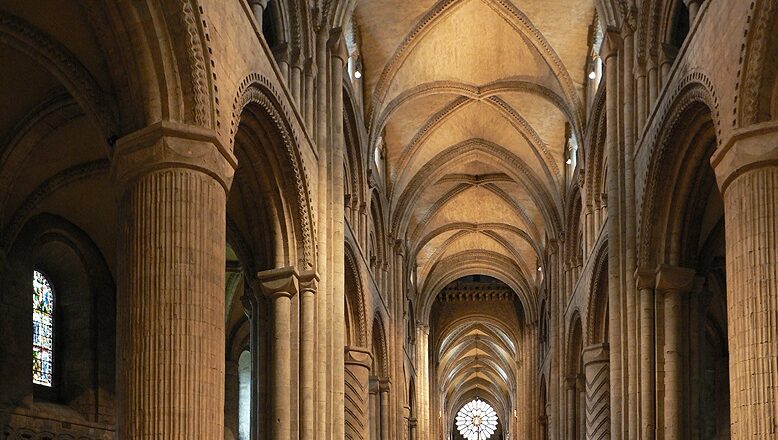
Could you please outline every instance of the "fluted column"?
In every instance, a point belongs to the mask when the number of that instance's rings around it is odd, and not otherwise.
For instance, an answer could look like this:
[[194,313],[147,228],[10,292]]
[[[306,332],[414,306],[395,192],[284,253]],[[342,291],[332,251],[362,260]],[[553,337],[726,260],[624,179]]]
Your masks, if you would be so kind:
[[609,426],[610,410],[610,401],[609,392],[610,386],[609,353],[607,342],[589,346],[583,349],[583,358],[586,387],[586,439],[597,440],[610,438]]
[[656,290],[662,294],[664,310],[664,439],[669,440],[680,439],[684,437],[684,418],[682,414],[684,407],[685,370],[684,365],[684,346],[682,340],[681,328],[683,316],[682,311],[684,302],[682,296],[690,292],[693,285],[695,270],[663,265],[657,269]]
[[381,440],[390,440],[389,433],[390,427],[389,416],[390,408],[389,410],[390,398],[389,394],[390,384],[389,379],[379,379],[379,389],[380,411],[380,436]]
[[654,292],[655,278],[655,271],[637,270],[635,276],[639,299],[640,350],[640,393],[641,423],[640,430],[641,438],[646,439],[655,438],[656,423],[655,418],[655,400],[656,396],[655,381],[655,298]]
[[623,395],[622,382],[622,307],[621,303],[622,299],[620,269],[621,242],[620,215],[618,203],[621,199],[619,187],[620,175],[619,132],[618,128],[619,112],[619,58],[618,53],[621,43],[620,36],[614,31],[608,31],[603,48],[603,57],[606,67],[606,96],[607,132],[606,137],[608,160],[608,200],[615,205],[608,212],[609,221],[608,259],[609,289],[608,296],[609,308],[609,339],[611,353],[610,372],[611,390],[610,394],[611,404],[611,434],[613,438],[620,439],[622,430],[622,399]]
[[272,417],[270,421],[272,437],[275,440],[286,440],[291,438],[291,390],[292,386],[291,377],[291,299],[299,292],[299,275],[292,266],[260,272],[257,276],[262,293],[270,299],[273,318],[273,328],[271,348],[272,378],[270,382],[272,390],[272,401],[271,405]]
[[723,194],[725,217],[728,321],[732,439],[774,439],[778,437],[775,423],[778,412],[778,361],[778,254],[778,123],[758,124],[752,128],[738,132],[715,154],[712,160],[719,185]]
[[225,348],[224,325],[224,283],[226,195],[236,164],[234,158],[209,130],[165,121],[126,136],[117,141],[112,173],[118,186],[121,229],[119,260],[117,317],[118,367],[117,371],[118,437],[124,439],[168,439],[219,438],[223,437]]
[[300,440],[312,440],[314,435],[314,427],[315,417],[314,408],[315,404],[314,375],[315,342],[315,296],[318,285],[318,275],[311,270],[300,274],[300,292],[301,298],[300,305],[301,309],[300,330],[301,339],[300,350],[300,374],[301,378],[300,389],[301,410],[300,419]]
[[369,404],[371,399],[369,378],[370,368],[372,364],[372,354],[367,350],[356,347],[346,347],[345,352],[345,439],[352,440],[368,440],[370,436],[370,422],[369,418],[370,410]]

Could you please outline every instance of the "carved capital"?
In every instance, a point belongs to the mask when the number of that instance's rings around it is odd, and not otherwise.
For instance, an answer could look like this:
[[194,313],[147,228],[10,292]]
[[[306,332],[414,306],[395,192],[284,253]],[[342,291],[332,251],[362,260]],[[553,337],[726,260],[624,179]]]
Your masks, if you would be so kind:
[[305,76],[308,77],[316,77],[318,72],[318,70],[313,58],[311,57],[307,57],[309,58],[306,58],[303,64]]
[[348,57],[348,53],[343,34],[342,28],[338,27],[331,30],[329,36],[327,43],[330,53],[333,58],[337,58],[341,61],[345,63]]
[[636,283],[636,287],[638,290],[653,289],[656,284],[656,272],[650,270],[637,268],[634,275]]
[[716,151],[711,159],[711,163],[714,168],[719,187],[723,194],[734,179],[748,171],[763,167],[778,166],[778,122],[774,122],[756,124],[742,130],[738,130],[725,144]]
[[663,43],[661,47],[660,60],[660,64],[672,64],[678,54],[678,48],[670,44]]
[[299,289],[301,293],[310,293],[315,295],[318,288],[319,276],[317,272],[313,270],[304,270],[299,275]]
[[381,378],[378,380],[378,384],[379,392],[385,393],[383,392],[389,392],[391,386],[391,382],[389,378]]
[[344,348],[344,359],[345,365],[349,366],[362,367],[368,370],[371,368],[373,358],[371,352],[361,347],[348,346]]
[[405,251],[404,244],[402,240],[399,239],[394,241],[394,246],[395,254],[401,257],[405,255]]
[[618,52],[622,46],[622,39],[619,30],[611,27],[610,27],[604,31],[604,40],[600,51],[600,55],[604,62],[607,63],[609,58],[618,54]]
[[213,177],[228,191],[232,181],[237,164],[236,158],[219,140],[215,133],[209,129],[168,121],[162,121],[122,137],[117,141],[112,166],[112,175],[118,186],[124,190],[130,182],[147,173],[167,168],[182,168],[195,169]]
[[281,42],[276,47],[272,48],[272,52],[275,59],[278,63],[284,63],[289,64],[291,59],[291,48],[288,42]]
[[666,265],[659,265],[656,270],[656,288],[658,291],[682,293],[687,293],[691,291],[693,286],[696,270],[681,267]]
[[299,292],[299,275],[297,271],[294,267],[285,267],[283,268],[275,269],[259,272],[257,278],[262,293],[270,298],[274,298],[282,296],[293,297]]

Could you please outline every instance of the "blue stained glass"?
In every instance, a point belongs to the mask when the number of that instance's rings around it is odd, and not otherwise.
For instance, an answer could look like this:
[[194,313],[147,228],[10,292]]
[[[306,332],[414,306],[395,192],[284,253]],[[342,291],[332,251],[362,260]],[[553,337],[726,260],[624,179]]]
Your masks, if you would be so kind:
[[54,304],[54,293],[48,279],[40,272],[34,270],[33,284],[33,383],[41,385],[51,387],[53,383],[53,349],[54,331],[53,326]]

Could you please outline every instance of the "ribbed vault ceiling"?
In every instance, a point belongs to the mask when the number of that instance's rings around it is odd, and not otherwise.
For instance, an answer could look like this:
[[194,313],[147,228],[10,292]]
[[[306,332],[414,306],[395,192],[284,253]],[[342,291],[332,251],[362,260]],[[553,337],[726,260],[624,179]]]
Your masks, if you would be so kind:
[[[547,237],[560,233],[565,179],[565,150],[569,132],[580,138],[583,111],[582,96],[594,8],[594,0],[414,0],[360,0],[354,14],[360,42],[366,115],[372,145],[384,144],[392,216],[390,230],[393,236],[407,238],[417,269],[416,283],[422,320],[427,320],[432,301],[443,286],[460,277],[481,272],[500,279],[518,294],[529,320],[535,315],[538,266]],[[475,373],[471,346],[476,337],[498,338],[494,329],[465,327],[439,352],[457,356],[446,364],[448,377],[462,379]],[[511,362],[496,351],[490,364],[482,363],[482,378],[498,386],[509,386]],[[453,387],[450,399],[465,394]],[[492,339],[495,348],[505,344],[499,339]]]

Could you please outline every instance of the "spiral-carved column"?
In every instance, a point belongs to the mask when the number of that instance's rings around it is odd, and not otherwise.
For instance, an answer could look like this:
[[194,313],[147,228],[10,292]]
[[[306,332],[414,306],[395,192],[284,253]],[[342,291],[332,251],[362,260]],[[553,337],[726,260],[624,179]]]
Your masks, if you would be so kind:
[[778,124],[759,124],[753,129],[737,133],[712,159],[724,200],[726,240],[727,291],[732,439],[777,439],[776,418],[778,411],[778,360],[778,251]]
[[225,344],[224,329],[224,283],[226,194],[236,164],[233,156],[223,148],[209,130],[166,121],[121,138],[116,145],[113,174],[120,191],[121,244],[118,283],[118,437],[124,439],[210,439],[223,437]]
[[610,439],[610,373],[608,343],[603,343],[589,346],[583,349],[584,370],[586,386],[586,438],[595,440]]
[[349,440],[366,440],[370,438],[369,410],[370,390],[369,374],[372,363],[372,356],[370,352],[364,349],[355,347],[345,347],[345,395],[344,399],[345,415],[345,438]]

